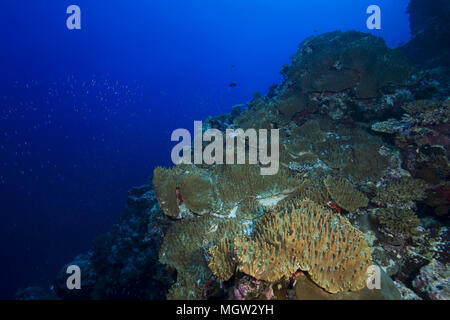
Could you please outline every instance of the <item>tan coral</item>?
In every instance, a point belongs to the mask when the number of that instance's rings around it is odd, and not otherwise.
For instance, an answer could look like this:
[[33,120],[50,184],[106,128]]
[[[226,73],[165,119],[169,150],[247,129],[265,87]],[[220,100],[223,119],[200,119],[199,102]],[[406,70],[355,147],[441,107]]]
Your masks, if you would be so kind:
[[177,195],[177,176],[174,169],[166,169],[161,167],[157,167],[154,171],[153,179],[153,183],[156,195],[159,203],[164,212],[167,216],[175,218],[178,217],[180,211],[179,211]]
[[410,236],[415,234],[420,221],[414,212],[410,210],[406,210],[395,208],[384,208],[379,210],[377,214],[379,223],[386,226],[391,230],[398,233],[401,233],[407,236]]
[[234,243],[236,257],[238,261],[238,270],[262,280],[273,282],[292,275],[297,269],[307,271],[314,282],[331,293],[360,290],[366,285],[366,270],[372,264],[371,251],[362,233],[353,227],[348,220],[338,215],[333,214],[323,207],[317,205],[310,201],[304,201],[298,209],[287,210],[278,214],[270,214],[261,219],[256,226],[254,236],[250,238],[241,236],[236,237]]
[[330,175],[325,179],[324,183],[328,192],[337,205],[349,212],[353,212],[360,208],[363,208],[367,206],[369,201],[367,197],[362,193],[355,189],[355,187],[347,180],[341,177],[335,177]]
[[180,187],[181,194],[185,202],[187,207],[193,212],[198,213],[202,213],[206,211],[212,207],[212,195],[213,191],[211,183],[207,177],[203,177],[199,174],[190,173],[185,175],[181,178]]
[[327,190],[325,186],[319,176],[319,177],[303,179],[298,179],[298,184],[297,188],[284,199],[277,204],[277,209],[280,210],[287,207],[297,206],[297,204],[304,200],[311,200],[317,204],[325,205],[329,202],[330,198]]
[[214,217],[210,215],[203,216],[187,219],[177,222],[171,226],[166,234],[159,253],[159,261],[164,264],[177,270],[177,281],[174,285],[169,293],[169,298],[180,299],[202,299],[200,288],[212,273],[208,267],[208,263],[205,256],[209,248],[218,245],[221,240],[225,238],[233,239],[238,234],[244,232],[245,227],[233,219],[222,219]]
[[229,238],[224,238],[219,244],[218,246],[211,247],[209,250],[209,261],[208,265],[211,271],[221,280],[226,281],[230,279],[233,275],[236,267],[236,263],[234,259],[233,248],[233,243]]

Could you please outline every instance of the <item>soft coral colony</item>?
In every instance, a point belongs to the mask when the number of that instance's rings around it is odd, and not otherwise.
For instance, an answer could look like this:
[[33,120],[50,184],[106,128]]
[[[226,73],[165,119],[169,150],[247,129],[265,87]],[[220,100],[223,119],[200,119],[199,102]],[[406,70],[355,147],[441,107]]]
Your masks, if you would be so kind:
[[[392,277],[391,264],[403,266],[385,251],[381,254],[379,249],[399,237],[412,244],[418,229],[423,233],[427,231],[420,227],[417,215],[417,202],[448,188],[448,163],[446,155],[447,139],[442,137],[442,127],[448,120],[448,109],[441,106],[448,103],[448,97],[433,90],[428,94],[433,101],[417,101],[416,97],[429,85],[429,75],[412,67],[398,51],[389,49],[380,38],[357,32],[334,32],[307,39],[301,44],[290,65],[283,66],[284,82],[278,86],[272,86],[266,96],[256,95],[246,106],[235,106],[230,114],[208,118],[207,127],[222,130],[229,128],[280,129],[280,170],[276,176],[260,176],[258,166],[244,165],[179,165],[171,169],[157,168],[154,173],[153,183],[157,198],[165,214],[176,220],[165,237],[160,252],[160,262],[177,271],[177,278],[167,297],[175,299],[201,299],[229,291],[229,296],[236,298],[288,298],[291,286],[304,285],[305,281],[325,298],[330,294],[343,294],[345,298],[362,297],[366,291],[367,269],[372,263],[380,265]],[[380,292],[371,298],[400,298],[400,293],[409,290],[404,283],[382,276],[390,292]],[[403,158],[413,144],[428,148],[429,153],[416,151],[415,158]],[[448,208],[448,196],[441,200],[429,200],[429,204]],[[382,120],[397,114],[399,109],[405,111],[399,120]],[[407,170],[409,161],[421,166],[421,170]],[[303,297],[305,292],[296,287],[294,296]],[[428,129],[411,137],[411,130]],[[408,250],[424,251],[423,246],[418,245]],[[406,141],[404,149],[394,141]],[[436,140],[444,141],[444,145],[433,144]],[[247,283],[243,294],[241,290],[243,281]],[[219,289],[211,291],[213,281]]]

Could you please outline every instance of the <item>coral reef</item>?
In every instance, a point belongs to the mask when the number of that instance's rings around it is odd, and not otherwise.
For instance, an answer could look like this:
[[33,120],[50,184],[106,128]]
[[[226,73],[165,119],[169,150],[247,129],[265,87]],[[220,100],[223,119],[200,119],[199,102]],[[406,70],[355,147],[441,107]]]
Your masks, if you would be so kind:
[[361,290],[352,292],[342,292],[334,294],[331,294],[325,291],[312,282],[305,274],[299,274],[295,280],[295,292],[297,300],[400,300],[401,298],[400,292],[396,289],[395,285],[391,279],[381,270],[381,278],[380,285],[381,289],[369,289],[366,287]]
[[209,179],[201,176],[197,174],[190,173],[183,176],[181,179],[179,190],[189,210],[193,212],[200,213],[211,210],[212,203],[211,198],[213,192],[211,183]]
[[[73,292],[66,289],[64,268],[59,274],[54,286],[57,297],[65,299],[206,299],[215,298],[254,299],[448,299],[449,286],[448,279],[449,248],[448,217],[450,202],[448,148],[450,144],[449,108],[450,82],[447,69],[419,70],[412,67],[398,50],[388,49],[383,40],[368,34],[352,31],[328,33],[306,39],[292,58],[292,63],[283,67],[284,82],[271,87],[267,95],[256,94],[247,104],[234,106],[230,113],[207,118],[203,126],[207,129],[265,129],[276,128],[280,130],[280,170],[275,176],[261,176],[260,165],[177,165],[171,168],[155,168],[152,181],[153,185],[130,190],[127,211],[112,232],[98,238],[88,253],[77,256],[72,263],[83,267],[82,291]],[[431,17],[441,17],[441,13],[419,12],[417,8],[432,6],[421,0],[412,0],[410,7],[414,39],[401,50],[413,55],[418,43],[432,43],[435,51],[439,43],[423,38],[422,31],[429,35]],[[373,263],[382,267],[382,290],[374,291],[366,288],[367,268]],[[430,61],[431,55],[418,56],[412,61],[427,65],[442,65],[446,60],[440,54]],[[23,297],[39,291],[32,289],[22,292]]]
[[155,169],[153,175],[153,183],[155,190],[156,195],[159,203],[164,212],[167,216],[177,218],[180,212],[178,206],[178,200],[176,191],[177,187],[177,183],[176,176],[173,170],[159,167]]
[[417,100],[404,105],[402,107],[406,112],[402,121],[408,123],[412,123],[423,126],[433,126],[448,123],[450,115],[450,101]]
[[448,40],[450,37],[450,28],[448,22],[448,18],[450,14],[450,4],[445,0],[436,0],[431,2],[426,0],[411,0],[408,7],[408,11],[410,15],[410,24],[413,37],[410,42],[405,45],[401,50],[407,54],[409,59],[418,64],[430,68],[440,66],[450,66],[450,47]]

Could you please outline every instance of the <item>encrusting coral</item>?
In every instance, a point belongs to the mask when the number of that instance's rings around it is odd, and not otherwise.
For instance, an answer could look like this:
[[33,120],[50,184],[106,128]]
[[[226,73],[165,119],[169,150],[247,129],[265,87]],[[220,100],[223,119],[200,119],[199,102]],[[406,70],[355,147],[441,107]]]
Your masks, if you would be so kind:
[[350,212],[353,212],[360,208],[363,208],[367,206],[369,201],[367,197],[362,193],[355,189],[355,188],[350,182],[345,179],[341,177],[335,177],[330,175],[326,178],[324,182],[325,186],[331,197],[336,203],[340,207]]
[[[362,233],[353,227],[348,220],[339,215],[335,215],[322,206],[317,205],[311,201],[303,201],[298,209],[286,210],[280,213],[267,214],[257,223],[253,236],[249,237],[238,235],[234,240],[234,253],[237,264],[237,270],[261,280],[272,282],[277,281],[284,277],[288,278],[299,269],[307,272],[313,281],[330,293],[361,290],[365,285],[367,277],[366,272],[368,267],[371,263],[371,251]],[[218,252],[218,248],[213,251]]]

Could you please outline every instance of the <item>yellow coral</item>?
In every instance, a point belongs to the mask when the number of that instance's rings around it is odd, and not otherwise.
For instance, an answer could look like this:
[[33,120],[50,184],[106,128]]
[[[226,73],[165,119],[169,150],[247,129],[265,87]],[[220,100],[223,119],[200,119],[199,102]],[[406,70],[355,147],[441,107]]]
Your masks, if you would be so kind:
[[211,247],[209,250],[209,257],[210,259],[208,265],[209,267],[218,278],[224,281],[229,280],[233,275],[235,271],[236,265],[233,254],[233,243],[229,238],[224,238],[218,246]]
[[239,270],[256,278],[271,282],[277,281],[284,277],[289,277],[298,269],[309,272],[311,279],[320,286],[331,293],[360,290],[366,285],[366,270],[371,264],[371,251],[364,238],[363,234],[352,226],[347,219],[333,214],[328,210],[309,201],[304,201],[299,208],[277,214],[267,215],[258,222],[253,238],[239,236],[235,238],[234,245]]

